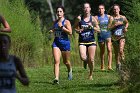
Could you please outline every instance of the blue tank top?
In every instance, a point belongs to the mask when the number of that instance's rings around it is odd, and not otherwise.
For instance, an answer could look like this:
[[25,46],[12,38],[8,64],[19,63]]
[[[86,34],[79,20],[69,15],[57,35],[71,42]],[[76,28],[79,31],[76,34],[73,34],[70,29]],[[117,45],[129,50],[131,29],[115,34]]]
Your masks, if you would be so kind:
[[[67,33],[66,33],[63,31],[62,30],[58,25],[58,21],[56,21],[54,25],[54,28],[55,32],[54,30],[55,40],[69,40],[68,37]],[[63,27],[64,25],[64,23],[66,19],[65,18],[62,22]]]
[[0,93],[16,93],[15,83],[16,75],[16,68],[14,60],[14,57],[13,56],[9,56],[9,61],[5,62],[0,62]]
[[105,17],[100,17],[102,16],[98,15],[99,26],[101,30],[102,31],[103,31],[107,32],[107,28],[109,19],[106,13],[104,16]]
[[79,23],[80,29],[84,28],[83,29],[85,30],[80,33],[79,34],[79,42],[82,43],[94,42],[95,40],[94,34],[94,30],[89,27],[88,24],[89,23],[91,22],[92,24],[92,16],[90,16],[90,20],[87,22],[85,22],[83,16],[81,16],[81,21]]

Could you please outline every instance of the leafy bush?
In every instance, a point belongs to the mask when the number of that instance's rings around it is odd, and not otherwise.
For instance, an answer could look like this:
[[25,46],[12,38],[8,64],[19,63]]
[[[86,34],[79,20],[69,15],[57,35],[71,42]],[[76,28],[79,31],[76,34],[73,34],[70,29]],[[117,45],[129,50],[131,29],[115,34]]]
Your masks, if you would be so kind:
[[14,2],[10,2],[7,0],[0,0],[0,10],[2,13],[2,14],[6,19],[10,25],[11,29],[12,29],[12,33],[8,34],[11,36],[12,42],[11,53],[16,55],[20,57],[23,61],[26,66],[33,66],[40,65],[40,63],[44,62],[43,53],[44,47],[43,45],[44,41],[43,36],[40,30],[40,28],[38,24],[32,24],[30,19],[30,15],[27,9],[22,1],[23,0],[14,0]]
[[140,47],[140,39],[139,35],[140,33],[139,28],[140,30],[140,25],[137,23],[132,24],[134,25],[130,25],[129,32],[127,33],[126,46],[126,61],[127,62],[123,63],[123,72],[124,72],[122,76],[122,81],[120,82],[123,82],[123,86],[124,90],[123,92],[138,93],[138,90],[140,93],[140,88],[139,90],[140,84],[140,78],[139,80],[140,74],[140,57],[139,53]]

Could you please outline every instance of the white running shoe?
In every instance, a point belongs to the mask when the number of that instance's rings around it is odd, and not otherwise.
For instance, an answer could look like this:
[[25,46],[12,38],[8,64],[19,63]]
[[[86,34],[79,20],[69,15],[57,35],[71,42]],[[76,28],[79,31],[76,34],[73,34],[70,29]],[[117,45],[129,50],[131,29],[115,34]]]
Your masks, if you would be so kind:
[[68,80],[72,80],[72,68],[70,72],[68,72]]
[[58,79],[54,79],[53,82],[53,84],[59,84],[59,80]]

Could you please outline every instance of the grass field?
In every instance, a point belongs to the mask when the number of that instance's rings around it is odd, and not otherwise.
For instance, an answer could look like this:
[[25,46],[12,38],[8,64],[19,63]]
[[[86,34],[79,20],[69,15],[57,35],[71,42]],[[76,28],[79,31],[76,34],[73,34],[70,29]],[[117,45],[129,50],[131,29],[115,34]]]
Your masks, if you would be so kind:
[[62,65],[60,69],[60,84],[58,85],[53,85],[52,82],[53,78],[54,80],[53,67],[54,66],[47,66],[39,68],[31,68],[26,69],[27,71],[27,73],[30,79],[30,83],[29,87],[23,87],[18,81],[17,84],[17,93],[118,93],[119,91],[119,86],[117,83],[118,79],[118,75],[117,72],[113,71],[100,71],[99,67],[97,66],[94,71],[93,79],[92,81],[87,79],[88,73],[88,69],[85,70],[83,67],[73,67],[73,80],[69,81],[68,79],[67,81],[67,71],[65,67],[65,66]]

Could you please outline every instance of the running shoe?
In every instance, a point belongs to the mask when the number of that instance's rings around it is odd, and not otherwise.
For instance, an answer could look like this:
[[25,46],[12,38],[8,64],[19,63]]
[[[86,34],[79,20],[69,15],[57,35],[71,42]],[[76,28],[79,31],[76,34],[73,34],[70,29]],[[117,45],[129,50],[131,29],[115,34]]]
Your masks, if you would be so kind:
[[70,72],[68,72],[68,80],[72,80],[72,68]]
[[101,71],[105,71],[105,69],[103,68],[101,68]]
[[113,69],[108,67],[109,72],[110,71],[113,71]]
[[53,84],[59,84],[59,80],[58,79],[54,79],[53,82]]
[[104,65],[101,65],[101,71],[105,71]]
[[89,80],[93,80],[92,76],[89,76],[88,78]]
[[121,69],[121,64],[117,64],[116,67],[116,71],[120,71]]

